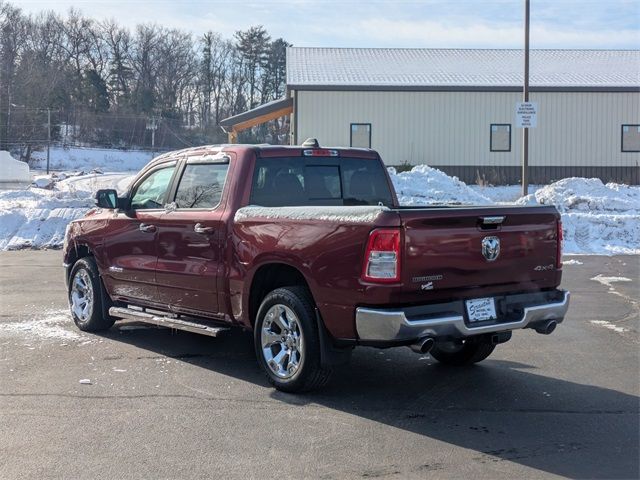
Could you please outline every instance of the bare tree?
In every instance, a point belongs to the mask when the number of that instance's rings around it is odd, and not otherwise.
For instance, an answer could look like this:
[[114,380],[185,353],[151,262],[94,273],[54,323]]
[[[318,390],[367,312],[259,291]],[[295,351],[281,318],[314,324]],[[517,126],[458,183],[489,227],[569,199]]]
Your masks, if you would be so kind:
[[[132,31],[113,20],[97,22],[73,8],[64,16],[49,12],[29,16],[5,0],[0,0],[0,148],[11,148],[28,158],[32,149],[42,147],[46,138],[45,128],[48,109],[53,113],[53,141],[85,145],[126,146],[150,146],[149,125],[155,124],[156,147],[165,148],[220,140],[224,134],[218,125],[220,120],[284,95],[284,66],[287,43],[280,38],[272,42],[264,27],[258,26],[237,32],[232,41],[210,31],[196,39],[189,33],[152,24],[139,25]],[[263,127],[255,130],[245,137],[262,142],[270,133]],[[274,134],[284,128],[276,122],[269,127]]]

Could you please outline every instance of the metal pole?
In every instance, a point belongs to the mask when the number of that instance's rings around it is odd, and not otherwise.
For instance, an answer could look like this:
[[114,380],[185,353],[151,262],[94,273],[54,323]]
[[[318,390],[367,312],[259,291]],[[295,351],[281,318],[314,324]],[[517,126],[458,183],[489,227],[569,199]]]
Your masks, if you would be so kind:
[[[529,35],[530,13],[530,0],[525,0],[525,23],[524,28],[525,32],[524,45],[524,71],[523,94],[523,102],[529,102]],[[523,141],[522,164],[522,195],[524,196],[528,195],[529,176],[528,167],[528,153],[529,129],[525,127],[523,130]]]
[[47,108],[47,114],[48,118],[47,125],[48,132],[47,133],[47,168],[46,173],[49,174],[50,166],[50,155],[51,133],[51,112],[50,108]]
[[152,152],[156,151],[155,150],[155,133],[157,128],[156,123],[154,118],[153,122],[152,131]]

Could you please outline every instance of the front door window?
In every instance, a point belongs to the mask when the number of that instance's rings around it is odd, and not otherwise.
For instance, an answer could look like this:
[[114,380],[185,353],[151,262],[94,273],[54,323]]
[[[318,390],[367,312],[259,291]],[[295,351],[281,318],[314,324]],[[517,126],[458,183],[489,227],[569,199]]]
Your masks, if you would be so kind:
[[171,166],[156,170],[149,174],[135,189],[132,196],[131,205],[131,210],[139,210],[160,209],[164,207],[166,197],[176,165]]

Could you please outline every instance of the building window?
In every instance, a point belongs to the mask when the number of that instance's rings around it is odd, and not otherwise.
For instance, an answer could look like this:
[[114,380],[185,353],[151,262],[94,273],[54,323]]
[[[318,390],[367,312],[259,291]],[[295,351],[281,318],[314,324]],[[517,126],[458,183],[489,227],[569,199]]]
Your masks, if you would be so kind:
[[621,144],[621,152],[640,152],[640,125],[622,125]]
[[491,124],[490,129],[490,152],[511,152],[511,124]]
[[350,146],[358,148],[371,148],[371,123],[352,123],[350,126]]

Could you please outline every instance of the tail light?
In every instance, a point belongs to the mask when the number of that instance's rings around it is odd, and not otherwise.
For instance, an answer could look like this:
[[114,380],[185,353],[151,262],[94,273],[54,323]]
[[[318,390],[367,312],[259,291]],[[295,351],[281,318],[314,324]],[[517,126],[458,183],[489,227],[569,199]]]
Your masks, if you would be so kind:
[[559,218],[557,221],[557,249],[556,268],[561,269],[563,264],[562,263],[562,255],[563,233],[562,222]]
[[333,149],[321,149],[315,148],[317,149],[307,149],[303,150],[303,156],[322,157],[338,157],[338,151]]
[[362,277],[364,281],[380,283],[391,283],[400,281],[400,229],[376,229],[371,232],[368,241],[365,253]]

